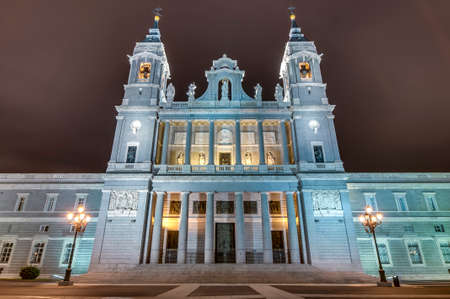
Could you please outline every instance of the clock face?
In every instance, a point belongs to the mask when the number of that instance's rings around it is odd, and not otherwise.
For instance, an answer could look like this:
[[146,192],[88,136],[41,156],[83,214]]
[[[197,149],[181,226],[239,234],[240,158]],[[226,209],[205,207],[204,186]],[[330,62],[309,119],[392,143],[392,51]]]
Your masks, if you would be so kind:
[[223,128],[225,129],[222,129],[218,132],[217,141],[218,144],[232,144],[233,142],[233,134],[231,130],[229,129]]

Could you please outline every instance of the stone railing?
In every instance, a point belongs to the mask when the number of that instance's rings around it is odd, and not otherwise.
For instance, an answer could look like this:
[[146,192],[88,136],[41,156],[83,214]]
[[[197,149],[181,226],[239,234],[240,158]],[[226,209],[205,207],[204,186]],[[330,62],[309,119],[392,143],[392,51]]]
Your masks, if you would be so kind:
[[204,174],[208,175],[213,174],[225,174],[223,173],[240,175],[241,174],[293,174],[297,173],[297,165],[293,164],[289,165],[154,165],[155,173],[160,174]]
[[150,162],[138,163],[116,163],[110,162],[109,164],[108,162],[107,172],[114,171],[150,171],[151,167],[151,163]]

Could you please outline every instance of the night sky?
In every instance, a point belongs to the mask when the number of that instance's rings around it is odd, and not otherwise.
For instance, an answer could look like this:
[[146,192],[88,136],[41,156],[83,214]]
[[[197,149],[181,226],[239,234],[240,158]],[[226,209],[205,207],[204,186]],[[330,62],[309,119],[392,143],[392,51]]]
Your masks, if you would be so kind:
[[253,86],[259,82],[263,87],[263,99],[273,99],[274,87],[278,80],[279,68],[289,30],[288,5],[295,4],[298,24],[309,39],[315,41],[319,52],[324,54],[321,66],[330,104],[336,104],[335,123],[342,157],[346,171],[450,171],[450,1],[379,0],[375,1],[294,1],[270,0],[138,1],[0,0],[0,172],[104,172],[110,154],[115,126],[115,105],[120,105],[129,70],[127,55],[132,53],[136,41],[142,40],[153,21],[152,11],[157,5],[164,8],[160,26],[176,91],[176,100],[185,100],[188,83],[197,82],[197,97],[206,89],[204,71],[210,68],[212,61],[224,53],[237,60],[240,68],[245,71],[244,89],[253,96]]

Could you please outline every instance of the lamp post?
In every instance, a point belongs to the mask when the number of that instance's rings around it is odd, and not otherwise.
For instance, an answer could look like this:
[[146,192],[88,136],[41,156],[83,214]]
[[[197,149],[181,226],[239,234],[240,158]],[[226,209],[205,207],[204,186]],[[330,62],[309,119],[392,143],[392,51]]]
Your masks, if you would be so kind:
[[74,228],[74,237],[71,250],[67,268],[65,272],[64,280],[57,283],[61,286],[66,286],[73,285],[73,282],[70,280],[72,268],[73,255],[74,255],[76,240],[78,233],[84,232],[89,221],[91,217],[85,213],[85,209],[81,204],[75,213],[70,212],[66,216],[70,223]]
[[367,233],[371,233],[373,235],[376,251],[378,261],[379,269],[380,283],[387,283],[385,272],[382,266],[377,243],[376,239],[375,228],[382,223],[383,215],[378,212],[374,214],[373,208],[370,206],[366,206],[365,213],[359,216],[359,221],[363,224],[364,228]]

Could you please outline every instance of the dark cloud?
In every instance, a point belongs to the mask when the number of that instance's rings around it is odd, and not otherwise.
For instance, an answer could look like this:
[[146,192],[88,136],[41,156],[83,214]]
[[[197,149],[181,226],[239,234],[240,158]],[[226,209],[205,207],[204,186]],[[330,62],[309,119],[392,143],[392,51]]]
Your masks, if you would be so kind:
[[[193,1],[77,1],[29,1],[3,0],[0,12],[0,141],[0,172],[103,172],[110,155],[115,123],[114,105],[120,104],[128,74],[127,54],[131,53],[136,41],[142,40],[152,22],[151,9],[160,5],[164,8],[161,29],[178,97],[183,97],[189,82],[197,81],[199,94],[205,87],[204,70],[209,69],[212,60],[226,53],[238,61],[240,68],[246,71],[244,86],[249,94],[253,94],[252,87],[259,82],[263,85],[263,98],[271,98],[278,78],[279,67],[288,33],[287,1],[219,1],[215,0]],[[336,105],[336,127],[342,156],[347,171],[450,171],[450,135],[448,79],[450,75],[450,4],[449,0],[419,1],[406,0],[389,1],[297,1],[297,19],[306,36],[315,41],[319,51],[324,54],[322,70],[330,102]]]

